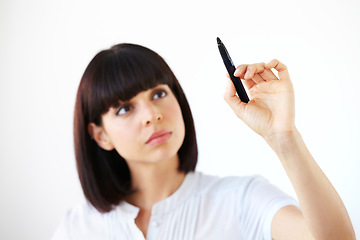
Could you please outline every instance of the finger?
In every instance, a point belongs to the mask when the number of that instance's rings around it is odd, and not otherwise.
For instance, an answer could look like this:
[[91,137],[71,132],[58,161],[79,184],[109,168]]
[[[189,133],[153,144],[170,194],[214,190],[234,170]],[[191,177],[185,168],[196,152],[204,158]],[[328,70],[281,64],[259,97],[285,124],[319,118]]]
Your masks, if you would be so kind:
[[236,90],[234,86],[234,85],[230,79],[229,80],[228,78],[226,87],[224,97],[226,96],[227,98],[230,97],[235,96],[236,94]]
[[239,65],[236,69],[234,73],[234,76],[238,77],[243,79],[248,65],[246,64],[241,64],[243,65]]
[[256,84],[260,84],[264,82],[265,82],[265,81],[261,75],[259,74],[254,74],[254,77],[253,75],[252,79]]
[[236,90],[233,84],[230,80],[228,80],[228,84],[224,94],[224,98],[227,103],[232,109],[237,116],[241,118],[243,115],[244,109],[246,105],[246,103],[242,102],[241,101],[237,95],[236,97]]
[[[251,89],[253,86],[257,84],[257,83],[252,80],[254,79],[242,80],[240,77],[239,81],[240,81],[244,84],[247,89]],[[228,73],[227,75],[228,79],[233,86],[233,84],[231,79]]]
[[265,69],[264,72],[259,74],[264,80],[264,81],[268,81],[279,80],[275,74],[269,69]]
[[243,82],[246,88],[249,90],[256,85],[258,84],[252,80],[254,79],[249,79],[251,80],[244,80]]
[[244,78],[246,79],[250,79],[253,78],[254,74],[258,73],[262,73],[265,69],[265,63],[258,63],[254,64],[248,65]]
[[278,60],[277,59],[273,59],[268,63],[264,66],[268,69],[274,68],[278,73],[280,80],[285,80],[289,81],[290,79],[289,73],[287,68],[286,65],[285,65]]

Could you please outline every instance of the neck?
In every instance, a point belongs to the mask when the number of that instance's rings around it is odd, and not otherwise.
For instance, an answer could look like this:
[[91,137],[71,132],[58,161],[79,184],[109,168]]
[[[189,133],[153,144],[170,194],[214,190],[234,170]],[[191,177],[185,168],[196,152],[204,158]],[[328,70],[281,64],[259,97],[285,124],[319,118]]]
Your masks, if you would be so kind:
[[125,200],[131,204],[138,207],[142,210],[151,211],[152,206],[156,203],[168,197],[172,194],[179,188],[183,181],[185,177],[185,173],[178,171],[179,160],[177,155],[175,158],[167,161],[163,161],[158,163],[128,163],[130,169],[132,182],[132,188],[136,190],[135,193],[127,197]]

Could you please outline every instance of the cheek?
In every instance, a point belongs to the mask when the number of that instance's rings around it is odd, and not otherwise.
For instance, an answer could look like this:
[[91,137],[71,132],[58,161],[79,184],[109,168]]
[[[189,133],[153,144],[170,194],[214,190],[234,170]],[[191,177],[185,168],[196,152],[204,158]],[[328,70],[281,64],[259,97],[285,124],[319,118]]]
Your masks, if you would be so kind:
[[135,129],[131,128],[133,127],[127,126],[129,127],[119,127],[115,129],[111,132],[111,140],[115,148],[121,156],[126,155],[127,151],[134,148],[134,144],[136,141],[138,134]]
[[183,138],[185,134],[185,126],[181,110],[179,105],[176,106],[178,107],[174,107],[169,110],[169,117],[171,117],[172,118],[175,125],[176,125],[176,129],[178,130],[178,134]]

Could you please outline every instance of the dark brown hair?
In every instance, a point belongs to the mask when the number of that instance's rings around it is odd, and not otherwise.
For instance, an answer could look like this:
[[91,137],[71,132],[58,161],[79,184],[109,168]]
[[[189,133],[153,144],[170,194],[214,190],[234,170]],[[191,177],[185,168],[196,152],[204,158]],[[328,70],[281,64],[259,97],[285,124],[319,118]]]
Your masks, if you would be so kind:
[[177,79],[165,61],[155,52],[145,47],[133,44],[119,44],[100,52],[90,62],[83,75],[78,89],[75,106],[74,121],[74,137],[75,153],[79,178],[86,198],[93,206],[101,212],[107,212],[111,210],[123,200],[124,196],[132,193],[130,172],[126,162],[116,150],[107,151],[98,146],[88,132],[88,124],[93,122],[100,127],[101,123],[101,116],[108,111],[110,107],[115,106],[121,101],[129,100],[140,92],[155,87],[159,84],[167,84],[175,95],[180,106],[185,125],[185,139],[178,152],[179,158],[179,171],[187,173],[195,170],[198,152],[193,119],[189,105],[184,93]]

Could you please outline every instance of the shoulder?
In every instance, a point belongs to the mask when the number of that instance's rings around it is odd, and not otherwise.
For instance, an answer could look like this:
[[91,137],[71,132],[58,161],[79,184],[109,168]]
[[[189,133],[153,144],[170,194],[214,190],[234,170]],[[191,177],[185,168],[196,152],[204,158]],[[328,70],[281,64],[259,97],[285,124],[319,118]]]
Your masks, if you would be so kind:
[[269,182],[267,179],[259,175],[243,176],[228,176],[222,177],[209,175],[199,172],[194,172],[192,178],[194,185],[194,192],[197,196],[215,200],[222,202],[234,201],[242,206],[250,205],[259,206],[266,206],[269,202],[276,203],[280,205],[297,205],[296,201],[277,187]]
[[195,189],[197,193],[204,194],[220,194],[224,193],[224,194],[235,191],[244,193],[260,185],[266,185],[270,183],[266,179],[259,175],[245,176],[228,176],[222,177],[210,175],[199,172],[194,172],[192,178],[196,185]]
[[[232,176],[220,177],[208,175],[200,173],[194,173],[194,183],[196,183],[196,187],[195,191],[197,195],[201,200],[200,208],[205,212],[204,216],[211,216],[219,220],[219,222],[226,223],[224,227],[230,226],[234,227],[227,230],[229,232],[238,229],[241,234],[246,237],[243,239],[271,239],[271,225],[273,217],[278,210],[287,205],[297,205],[296,201],[281,190],[272,184],[266,179],[260,175],[244,176]],[[252,226],[250,227],[243,227],[241,226]],[[202,219],[205,223],[207,220]]]
[[91,227],[92,223],[92,219],[99,219],[103,216],[102,215],[98,210],[96,210],[90,203],[87,202],[80,204],[69,209],[65,216],[66,221],[72,225],[70,226],[83,227],[87,226]]
[[103,217],[110,213],[101,213],[96,209],[95,209],[90,203],[86,202],[75,206],[69,209],[63,218],[54,235],[52,240],[63,239],[96,239],[96,237],[100,236],[106,220],[106,219]]

